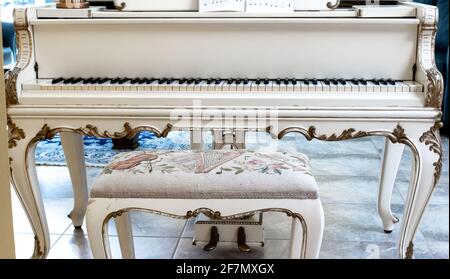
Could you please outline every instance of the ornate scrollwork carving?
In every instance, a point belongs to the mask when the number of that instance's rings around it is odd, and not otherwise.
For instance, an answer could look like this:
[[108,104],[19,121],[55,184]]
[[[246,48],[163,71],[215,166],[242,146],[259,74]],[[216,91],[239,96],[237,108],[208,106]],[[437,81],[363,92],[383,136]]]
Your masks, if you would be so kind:
[[443,77],[441,73],[437,70],[437,68],[426,69],[427,78],[428,82],[427,87],[427,93],[425,99],[425,105],[428,107],[441,108],[442,104],[444,84]]
[[17,61],[15,67],[6,73],[5,78],[5,83],[6,101],[7,105],[18,104],[17,83],[18,78],[20,73],[28,66],[31,60],[32,56],[32,42],[31,35],[27,18],[27,10],[23,8],[16,8],[14,11],[14,28],[16,33],[16,37],[18,49]]
[[336,0],[336,3],[333,4],[332,2],[328,2],[327,5],[328,8],[333,10],[339,7],[340,3],[340,0]]
[[16,124],[12,122],[11,118],[8,117],[7,119],[8,135],[8,147],[11,148],[17,146],[17,141],[22,140],[20,139],[25,139],[25,134],[24,130],[16,126]]
[[297,132],[303,134],[308,141],[316,139],[323,141],[338,141],[359,138],[369,136],[367,132],[360,131],[356,131],[356,130],[352,128],[345,130],[339,135],[334,134],[330,135],[317,135],[315,126],[310,126],[307,130],[300,128],[289,128],[285,129],[278,134],[278,139],[282,139],[286,134],[293,132]]
[[438,183],[440,176],[442,168],[442,161],[443,153],[442,144],[439,132],[439,129],[443,127],[443,123],[439,121],[438,122],[420,137],[420,142],[424,143],[425,145],[429,146],[429,150],[437,154],[438,155],[438,159],[433,165],[435,168],[434,177],[434,181],[436,187],[437,182]]
[[210,209],[206,208],[200,208],[193,211],[188,211],[186,214],[186,218],[198,217],[197,216],[201,213],[208,217],[212,219],[220,219],[221,215],[222,214],[218,211],[214,211]]
[[125,124],[124,122],[124,127],[123,131],[114,133],[107,131],[99,132],[98,127],[89,124],[84,127],[76,129],[66,128],[58,128],[52,129],[46,124],[44,124],[40,131],[36,135],[31,141],[31,143],[35,143],[42,140],[49,139],[53,138],[57,133],[62,132],[74,132],[79,134],[84,135],[102,138],[118,139],[123,138],[132,138],[138,133],[142,131],[149,131],[154,133],[158,137],[166,137],[172,129],[174,127],[170,124],[167,124],[166,128],[161,132],[155,128],[147,126],[140,126],[133,129],[127,121]]

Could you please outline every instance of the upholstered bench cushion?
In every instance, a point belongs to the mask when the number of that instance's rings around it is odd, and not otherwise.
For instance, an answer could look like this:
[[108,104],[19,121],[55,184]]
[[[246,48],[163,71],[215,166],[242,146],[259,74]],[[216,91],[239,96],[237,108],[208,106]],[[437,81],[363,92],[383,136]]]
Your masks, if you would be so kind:
[[264,152],[258,151],[230,150],[192,151],[137,151],[118,154],[105,168],[101,175],[96,179],[91,192],[91,197],[98,198],[176,198],[199,199],[318,199],[318,191],[316,182],[311,172],[309,161],[307,157],[300,153]]

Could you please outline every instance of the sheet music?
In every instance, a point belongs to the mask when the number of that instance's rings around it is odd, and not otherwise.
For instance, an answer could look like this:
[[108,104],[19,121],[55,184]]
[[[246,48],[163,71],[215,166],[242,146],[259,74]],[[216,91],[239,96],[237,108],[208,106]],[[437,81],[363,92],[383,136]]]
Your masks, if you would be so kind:
[[246,12],[294,12],[294,7],[293,0],[246,0]]
[[199,0],[199,11],[202,12],[221,12],[228,11],[239,12],[243,12],[245,11],[245,7],[246,1],[244,0]]

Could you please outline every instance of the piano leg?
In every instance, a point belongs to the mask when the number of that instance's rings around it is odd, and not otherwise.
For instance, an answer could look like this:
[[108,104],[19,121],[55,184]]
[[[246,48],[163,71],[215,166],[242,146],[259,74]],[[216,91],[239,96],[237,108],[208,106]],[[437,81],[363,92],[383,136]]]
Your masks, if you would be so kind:
[[390,140],[386,139],[381,171],[379,192],[378,197],[378,211],[382,221],[385,233],[391,233],[393,229],[394,224],[398,223],[399,219],[391,213],[391,199],[395,180],[401,159],[404,148],[404,144],[393,144]]
[[86,211],[88,199],[88,193],[85,162],[84,155],[83,137],[77,133],[65,132],[61,132],[60,135],[63,148],[67,164],[71,179],[74,196],[74,206],[68,217],[71,218],[73,224],[76,229],[81,229]]
[[[40,192],[36,171],[35,162],[35,148],[38,141],[20,140],[16,142],[16,146],[10,149],[9,153],[11,164],[11,174],[13,185],[19,198],[33,230],[35,237],[34,251],[32,257],[33,258],[45,258],[49,252],[50,244],[50,239],[47,221],[42,198]],[[38,131],[33,131],[35,135]]]
[[115,223],[119,241],[122,257],[124,259],[135,259],[135,253],[133,240],[132,227],[131,218],[129,212],[125,212],[120,216],[115,217]]
[[440,176],[442,165],[442,156],[443,152],[439,132],[439,127],[435,125],[428,131],[415,137],[410,137],[414,156],[411,181],[411,185],[409,189],[402,220],[401,234],[399,244],[399,254],[401,258],[413,258],[413,242],[421,220],[434,190],[438,182]]

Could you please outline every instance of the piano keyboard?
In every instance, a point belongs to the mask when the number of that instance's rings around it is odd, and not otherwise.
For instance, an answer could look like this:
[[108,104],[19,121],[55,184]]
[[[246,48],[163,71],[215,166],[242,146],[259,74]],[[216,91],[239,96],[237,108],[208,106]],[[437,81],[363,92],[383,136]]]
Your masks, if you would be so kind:
[[423,85],[414,81],[402,81],[386,79],[374,79],[370,80],[360,79],[286,79],[203,79],[189,78],[183,79],[161,78],[159,79],[147,78],[72,78],[41,79],[36,83],[23,83],[23,91],[32,91],[36,90],[43,91],[138,91],[159,92],[163,91],[184,92],[298,92],[316,93],[318,92],[331,93],[335,92],[350,93],[396,93],[423,92],[424,88]]

